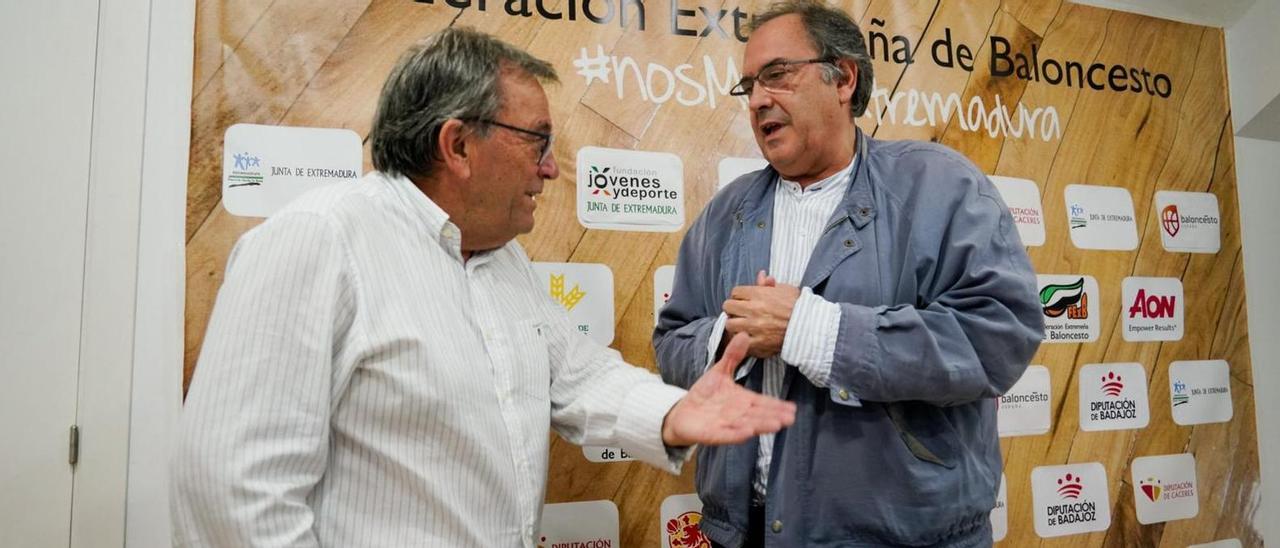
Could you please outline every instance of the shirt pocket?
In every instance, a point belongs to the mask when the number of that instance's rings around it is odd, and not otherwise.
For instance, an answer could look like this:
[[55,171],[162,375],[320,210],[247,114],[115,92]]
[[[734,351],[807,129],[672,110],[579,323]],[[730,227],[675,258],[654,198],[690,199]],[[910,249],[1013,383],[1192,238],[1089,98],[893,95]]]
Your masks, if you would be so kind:
[[513,344],[511,349],[513,369],[512,373],[513,387],[515,393],[549,402],[550,372],[548,333],[548,327],[545,322],[538,320],[521,320],[516,323]]

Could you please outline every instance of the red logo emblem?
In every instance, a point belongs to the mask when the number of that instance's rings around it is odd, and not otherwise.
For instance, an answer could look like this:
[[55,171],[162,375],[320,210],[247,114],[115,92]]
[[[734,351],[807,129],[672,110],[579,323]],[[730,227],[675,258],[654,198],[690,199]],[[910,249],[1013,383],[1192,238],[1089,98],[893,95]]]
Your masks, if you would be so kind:
[[1180,229],[1180,219],[1176,205],[1171,204],[1165,207],[1161,213],[1163,229],[1172,237],[1176,236]]
[[669,548],[710,548],[710,541],[701,531],[698,525],[702,517],[701,512],[686,512],[668,521],[665,528],[669,538]]
[[1102,390],[1107,396],[1118,397],[1122,393],[1124,386],[1122,381],[1122,377],[1117,375],[1113,372],[1110,372],[1102,378]]
[[1059,487],[1057,491],[1060,496],[1065,499],[1078,499],[1083,489],[1081,478],[1068,472],[1064,477],[1057,480]]

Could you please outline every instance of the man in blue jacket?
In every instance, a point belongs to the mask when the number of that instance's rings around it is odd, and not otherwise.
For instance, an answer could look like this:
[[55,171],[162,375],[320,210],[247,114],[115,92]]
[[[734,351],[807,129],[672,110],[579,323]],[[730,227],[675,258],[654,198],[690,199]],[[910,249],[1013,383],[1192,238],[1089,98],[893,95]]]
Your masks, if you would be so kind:
[[747,333],[754,362],[738,370],[738,380],[750,388],[797,402],[796,422],[789,429],[736,446],[704,448],[698,453],[697,488],[703,503],[702,531],[719,546],[970,546],[991,544],[989,518],[1002,472],[993,399],[1017,382],[1043,338],[1043,318],[1035,293],[1035,277],[1007,208],[988,179],[962,155],[934,143],[877,141],[859,132],[853,120],[865,111],[872,89],[872,68],[861,31],[846,14],[811,0],[790,0],[757,15],[746,48],[743,79],[731,93],[747,96],[755,137],[770,166],[737,179],[709,203],[682,242],[671,299],[661,314],[653,339],[662,376],[669,382],[686,387],[697,381],[731,335]]

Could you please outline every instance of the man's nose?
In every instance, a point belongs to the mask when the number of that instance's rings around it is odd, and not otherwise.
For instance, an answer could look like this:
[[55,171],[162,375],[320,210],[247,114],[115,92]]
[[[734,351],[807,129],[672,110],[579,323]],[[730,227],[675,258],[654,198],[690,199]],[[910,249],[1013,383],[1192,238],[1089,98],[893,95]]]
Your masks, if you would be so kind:
[[549,180],[558,178],[560,172],[554,151],[554,150],[548,152],[547,156],[539,163],[538,170],[538,174],[541,178]]
[[754,111],[758,111],[772,107],[774,103],[772,94],[758,85],[752,87],[752,91],[748,96],[749,104],[749,108]]

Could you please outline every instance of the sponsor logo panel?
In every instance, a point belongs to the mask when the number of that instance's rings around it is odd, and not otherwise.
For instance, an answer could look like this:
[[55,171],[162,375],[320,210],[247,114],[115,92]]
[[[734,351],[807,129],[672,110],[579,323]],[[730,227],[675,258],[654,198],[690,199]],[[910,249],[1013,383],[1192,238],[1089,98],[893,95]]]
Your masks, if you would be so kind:
[[727,157],[720,160],[718,164],[717,176],[717,191],[723,188],[742,175],[765,168],[768,164],[767,160],[760,158]]
[[1138,521],[1143,524],[1150,524],[1195,517],[1198,513],[1198,491],[1194,457],[1190,454],[1139,457],[1133,460],[1131,467],[1132,482]]
[[1085,431],[1099,431],[1144,428],[1149,422],[1149,405],[1145,371],[1140,363],[1101,363],[1084,365],[1080,370],[1078,382],[1080,402],[1080,428]]
[[605,500],[548,504],[543,506],[541,529],[538,535],[537,548],[619,548],[619,518],[617,506],[611,501]]
[[1100,326],[1099,293],[1097,282],[1091,275],[1038,275],[1038,295],[1045,319],[1045,342],[1054,343],[1069,343],[1092,342],[1098,339]]
[[535,262],[533,266],[541,281],[545,284],[548,296],[567,313],[570,321],[579,331],[604,345],[612,344],[614,336],[614,297],[612,272],[606,265],[583,263],[551,263]]
[[1184,331],[1185,303],[1182,282],[1176,278],[1126,277],[1122,283],[1122,312],[1123,336],[1125,340],[1138,342],[1147,341],[1175,341],[1181,339]]
[[673,232],[681,229],[684,222],[684,188],[683,165],[679,156],[669,153],[625,150],[596,147],[582,147],[577,153],[577,213],[580,223],[587,228],[600,229],[658,232]]
[[1233,538],[1231,539],[1227,539],[1215,541],[1208,543],[1191,545],[1187,548],[1243,548],[1242,542],[1238,539]]
[[672,265],[664,265],[657,268],[654,273],[653,286],[654,323],[657,324],[661,310],[670,298],[670,294],[672,290],[675,267]]
[[1229,365],[1225,360],[1195,360],[1191,361],[1173,361],[1169,367],[1169,375],[1172,415],[1177,424],[1186,426],[1230,421],[1233,416],[1233,401],[1230,388],[1231,384]]
[[1040,193],[1037,184],[1030,180],[1018,178],[992,175],[988,177],[999,191],[1009,210],[1017,227],[1022,243],[1027,246],[1042,246],[1045,241],[1044,217]]
[[585,458],[589,461],[595,463],[626,462],[636,460],[621,447],[599,446],[583,446],[582,451]]
[[329,184],[355,181],[362,176],[362,148],[360,137],[353,131],[346,129],[312,128],[247,124],[235,124],[226,130],[224,137],[222,197],[227,211],[233,215],[248,217],[268,217],[300,195],[312,189]]
[[711,548],[710,540],[703,534],[699,525],[702,519],[702,504],[696,495],[692,494],[670,495],[661,503],[660,510],[661,547],[666,548]]
[[1210,193],[1202,193],[1171,191],[1157,191],[1154,198],[1156,215],[1159,215],[1161,240],[1164,250],[1178,252],[1205,253],[1217,253],[1221,245],[1221,219],[1217,195]]
[[1108,486],[1104,467],[1098,462],[1053,466],[1045,466],[1034,468],[1031,475],[1035,525],[1036,534],[1045,538],[1107,530],[1111,522]]
[[1030,365],[1018,382],[1003,395],[997,398],[997,415],[999,435],[1003,437],[1044,434],[1049,431],[1051,424],[1051,382],[1049,369],[1040,365]]
[[996,504],[990,514],[990,519],[992,527],[993,541],[998,542],[1002,540],[1007,536],[1008,526],[1008,509],[1007,486],[1005,475],[1002,473]]
[[1118,187],[1073,184],[1067,186],[1064,191],[1070,234],[1073,245],[1081,249],[1116,250],[1132,250],[1137,248],[1138,240],[1132,197],[1126,188]]

